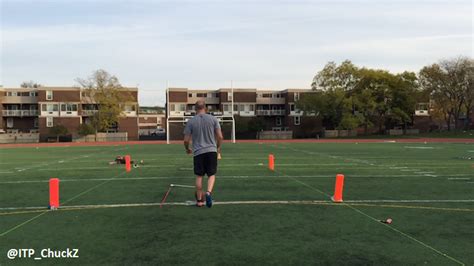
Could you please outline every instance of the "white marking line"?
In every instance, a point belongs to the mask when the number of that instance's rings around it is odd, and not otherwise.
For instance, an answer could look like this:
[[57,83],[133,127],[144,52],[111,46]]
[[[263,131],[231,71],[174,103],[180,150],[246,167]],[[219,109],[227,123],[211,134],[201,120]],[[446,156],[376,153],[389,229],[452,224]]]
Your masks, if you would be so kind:
[[[387,225],[389,224],[384,224],[385,226],[391,230],[396,232],[412,240],[442,256],[451,260],[461,265],[465,265],[464,263],[456,259],[425,243],[400,230],[392,226]],[[379,220],[372,216],[347,203],[343,202],[342,205],[347,207],[368,218],[376,222],[379,222]],[[330,196],[326,193],[297,179],[280,172],[282,174],[309,188],[319,193],[328,197]]]
[[[58,163],[55,161],[53,162],[48,163],[44,162],[39,164],[24,168],[13,168],[19,172],[21,172],[27,170],[38,168],[40,167],[52,165]],[[94,155],[104,153],[110,151],[108,150],[104,150],[101,152],[97,152],[79,156],[73,157],[68,159],[62,160],[64,162],[62,163],[71,161],[76,160],[79,158],[89,157],[90,155]],[[113,150],[114,152],[116,151],[123,150],[126,148],[123,148],[119,149]],[[50,169],[45,169],[48,170],[52,170]],[[42,169],[38,169],[36,170],[40,170]]]
[[448,178],[448,180],[471,180],[471,178],[454,178],[450,177],[452,178]]
[[[189,175],[191,176],[164,176],[136,177],[112,178],[87,178],[79,179],[81,178],[71,179],[60,179],[60,182],[71,182],[94,181],[118,181],[141,180],[148,180],[171,179],[193,179],[196,177]],[[379,178],[414,177],[425,177],[418,175],[376,175],[378,176],[370,175],[348,175],[347,178]],[[284,178],[284,176],[264,176],[260,175],[258,176],[217,176],[217,179],[240,179],[263,178],[267,178],[271,179],[280,178]],[[0,184],[12,184],[35,183],[45,183],[49,182],[49,179],[45,180],[26,180],[8,181],[0,182]],[[297,178],[327,178],[331,179],[335,177],[332,175],[303,175],[301,176],[291,176]],[[471,176],[468,174],[459,174],[457,175],[449,175],[452,176]]]
[[[356,164],[349,163],[341,164],[313,164],[307,163],[309,164],[277,164],[283,166],[298,166],[298,168],[311,169],[319,169],[325,166],[341,166],[342,168],[363,170],[368,169],[374,169],[374,167],[385,168],[386,166],[382,165],[378,165],[371,163],[367,163],[367,167],[363,166],[359,166]],[[59,167],[39,168],[35,170],[39,171],[52,171],[75,170],[100,170],[117,169],[116,165],[112,166],[108,165],[109,166],[83,167],[64,167],[66,168]],[[181,165],[163,165],[157,166],[147,165],[143,165],[139,167],[142,168],[148,169],[155,168],[176,168],[180,170],[187,170],[192,168],[186,168],[178,167]],[[255,163],[257,164],[220,164],[219,168],[234,167],[238,166],[243,167],[259,167],[264,164]],[[459,168],[459,165],[453,165],[451,166],[426,166],[433,169],[450,169]],[[33,168],[16,168],[15,171],[19,172],[27,170],[34,169]],[[409,170],[405,168],[389,168],[404,171],[400,169],[406,169],[406,171],[414,171],[418,169]],[[0,175],[10,174],[15,172],[5,171],[0,173]],[[435,173],[433,172],[418,172],[421,173]]]
[[[2,237],[31,222],[35,220],[45,214],[48,213],[48,210],[45,210],[33,217],[13,227],[2,233],[0,233],[0,237]],[[69,202],[83,195],[88,193],[93,190],[105,184],[110,181],[105,181],[103,182],[98,184],[84,191],[65,201],[64,200],[63,206]],[[114,177],[115,178],[122,176],[126,172],[122,172]]]
[[[285,200],[256,200],[254,201],[250,200],[248,201],[214,201],[214,205],[257,205],[276,204],[299,205],[313,204],[330,203],[335,203],[329,200],[291,200],[293,201]],[[470,200],[347,200],[343,203],[470,203],[474,202],[474,199]],[[60,208],[67,209],[92,208],[109,208],[128,207],[151,206],[159,206],[161,202],[153,202],[149,203],[135,203],[113,204],[80,205],[73,205],[60,207]],[[1,211],[37,210],[46,209],[45,205],[35,207],[8,207],[0,208]],[[167,202],[162,205],[182,206],[189,205],[189,202]]]
[[[435,149],[434,147],[430,147],[418,146],[404,146],[404,148],[411,149]],[[438,149],[440,148],[435,148]]]
[[424,176],[433,177],[439,177],[436,175],[428,174],[424,174]]

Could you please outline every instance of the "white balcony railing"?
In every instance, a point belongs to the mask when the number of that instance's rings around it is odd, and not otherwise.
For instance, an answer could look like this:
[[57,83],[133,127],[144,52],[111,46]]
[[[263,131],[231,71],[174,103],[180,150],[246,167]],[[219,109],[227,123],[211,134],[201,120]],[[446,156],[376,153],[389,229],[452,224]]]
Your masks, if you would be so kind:
[[170,116],[176,117],[185,116],[185,111],[171,111],[169,112]]
[[255,114],[255,112],[253,111],[240,111],[237,113],[241,116],[254,116]]
[[428,116],[430,115],[428,110],[415,110],[415,115],[418,116]]
[[26,116],[38,116],[38,111],[36,110],[3,110],[2,112],[3,116],[19,116],[17,117]]
[[58,116],[60,115],[59,111],[41,111],[41,116]]
[[78,116],[78,112],[76,111],[61,111],[60,114],[60,116],[68,117],[71,116]]
[[137,114],[137,112],[135,111],[123,111],[123,114],[126,116],[136,116]]
[[81,114],[84,116],[91,116],[98,112],[98,110],[82,110]]
[[290,116],[302,116],[303,115],[303,111],[290,111]]
[[256,113],[257,115],[264,116],[280,116],[285,115],[285,110],[257,110]]

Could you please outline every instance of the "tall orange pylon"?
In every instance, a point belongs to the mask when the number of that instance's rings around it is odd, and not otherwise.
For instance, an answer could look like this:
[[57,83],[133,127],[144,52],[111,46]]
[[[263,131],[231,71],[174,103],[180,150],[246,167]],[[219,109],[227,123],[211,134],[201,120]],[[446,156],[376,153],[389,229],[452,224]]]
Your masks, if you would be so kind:
[[125,158],[125,166],[126,172],[130,172],[131,170],[131,159],[130,155],[126,155]]
[[51,178],[49,182],[49,189],[50,199],[49,208],[52,210],[59,208],[59,179],[57,178]]
[[268,168],[273,171],[274,171],[274,156],[273,154],[269,154],[268,161]]
[[331,200],[334,202],[343,202],[343,193],[344,179],[344,175],[342,174],[337,174],[336,177],[335,189],[333,197],[331,197]]

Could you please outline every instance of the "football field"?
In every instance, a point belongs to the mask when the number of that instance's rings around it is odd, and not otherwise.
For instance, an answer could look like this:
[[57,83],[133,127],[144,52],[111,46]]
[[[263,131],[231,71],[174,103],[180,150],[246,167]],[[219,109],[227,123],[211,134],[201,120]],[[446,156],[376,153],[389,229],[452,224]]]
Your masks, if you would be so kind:
[[[172,184],[193,186],[192,157],[185,154],[182,144],[114,145],[110,146],[32,147],[0,148],[0,265],[92,264],[211,265],[235,264],[260,265],[270,264],[289,265],[327,264],[336,265],[474,265],[474,143],[401,143],[392,141],[374,143],[224,143],[213,196],[216,204],[211,208],[190,206],[195,190],[187,187],[173,186],[162,207],[159,203]],[[59,178],[61,207],[55,211],[48,210],[49,196],[49,181],[51,177]],[[144,164],[126,173],[123,165],[108,165],[118,155],[130,155],[134,161],[144,160]],[[345,174],[343,203],[333,203],[330,198],[334,192],[336,174]],[[44,258],[43,249],[59,251],[78,249],[77,258]],[[32,249],[35,254],[26,258],[8,258],[11,249]],[[275,172],[267,168],[269,153],[275,156]],[[390,224],[380,222],[388,218],[394,221]]]

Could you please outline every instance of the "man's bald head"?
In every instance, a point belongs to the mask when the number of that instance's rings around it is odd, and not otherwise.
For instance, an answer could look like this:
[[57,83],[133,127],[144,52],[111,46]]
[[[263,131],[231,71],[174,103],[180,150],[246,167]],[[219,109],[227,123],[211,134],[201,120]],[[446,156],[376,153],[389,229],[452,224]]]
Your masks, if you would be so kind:
[[200,100],[195,103],[195,108],[196,112],[198,112],[204,110],[205,110],[206,106],[204,101]]

